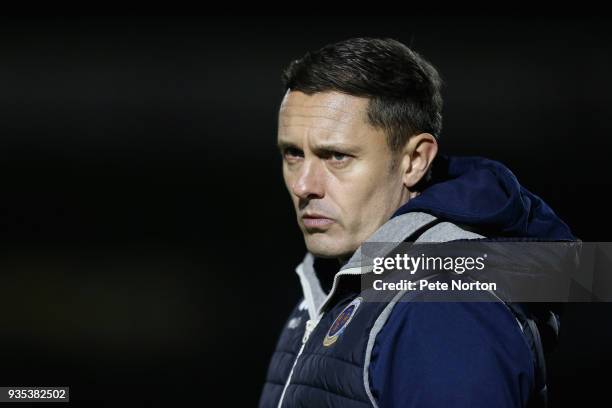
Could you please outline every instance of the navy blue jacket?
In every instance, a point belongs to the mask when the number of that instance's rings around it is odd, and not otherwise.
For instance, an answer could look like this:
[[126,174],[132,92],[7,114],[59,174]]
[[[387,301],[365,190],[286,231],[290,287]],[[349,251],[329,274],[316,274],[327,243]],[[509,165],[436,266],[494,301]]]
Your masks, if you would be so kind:
[[[524,339],[504,337],[504,333],[511,332],[515,323],[500,305],[473,304],[462,302],[457,304],[443,303],[434,306],[430,303],[415,302],[398,304],[379,337],[389,340],[376,344],[371,366],[372,385],[380,400],[380,406],[407,407],[442,406],[467,407],[523,407],[521,401],[528,401],[530,384],[534,381],[533,364],[530,357],[520,345]],[[513,173],[499,162],[479,157],[441,157],[434,163],[436,179],[424,192],[397,210],[394,216],[414,211],[424,211],[444,219],[474,227],[489,237],[535,238],[548,241],[570,241],[575,239],[568,227],[543,200],[520,185]],[[404,384],[399,373],[409,373],[419,379],[418,383]],[[529,375],[517,381],[510,381],[517,371]],[[504,348],[498,352],[492,352],[495,347]],[[500,371],[508,377],[500,376]]]

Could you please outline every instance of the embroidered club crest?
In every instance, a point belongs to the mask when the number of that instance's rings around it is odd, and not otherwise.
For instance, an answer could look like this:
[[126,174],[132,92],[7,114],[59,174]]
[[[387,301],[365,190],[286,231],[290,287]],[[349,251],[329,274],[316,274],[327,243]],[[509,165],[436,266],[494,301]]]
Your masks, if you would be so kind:
[[352,301],[349,305],[347,305],[337,317],[332,325],[328,331],[323,341],[323,345],[326,347],[330,346],[335,343],[338,338],[349,324],[354,315],[362,301],[362,297],[358,297]]

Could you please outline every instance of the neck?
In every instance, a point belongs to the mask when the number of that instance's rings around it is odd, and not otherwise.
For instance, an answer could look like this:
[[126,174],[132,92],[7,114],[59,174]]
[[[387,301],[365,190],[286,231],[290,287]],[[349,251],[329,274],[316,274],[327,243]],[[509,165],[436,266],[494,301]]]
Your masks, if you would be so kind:
[[351,257],[352,257],[352,252],[351,254],[344,256],[338,257],[337,259],[339,263],[340,267],[341,267],[346,264]]

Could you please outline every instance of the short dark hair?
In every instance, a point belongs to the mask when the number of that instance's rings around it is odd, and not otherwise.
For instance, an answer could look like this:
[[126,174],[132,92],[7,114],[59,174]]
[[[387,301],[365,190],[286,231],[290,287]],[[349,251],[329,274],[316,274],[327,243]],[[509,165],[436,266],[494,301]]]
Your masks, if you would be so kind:
[[416,52],[397,40],[386,38],[354,38],[328,45],[316,51],[307,53],[300,59],[291,62],[282,75],[284,89],[312,94],[320,92],[336,91],[354,96],[369,98],[367,115],[370,125],[385,130],[389,147],[394,152],[398,152],[412,135],[424,132],[430,133],[438,140],[442,129],[442,112],[443,100],[441,94],[442,81],[436,69]]

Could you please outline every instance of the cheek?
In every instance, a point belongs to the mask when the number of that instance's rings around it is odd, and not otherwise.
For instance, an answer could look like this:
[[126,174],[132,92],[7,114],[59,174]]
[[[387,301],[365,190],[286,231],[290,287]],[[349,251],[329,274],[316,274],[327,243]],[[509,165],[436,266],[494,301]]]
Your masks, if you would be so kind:
[[285,185],[288,190],[289,188],[290,184],[290,176],[284,165],[283,164],[282,170],[282,174]]
[[364,171],[362,174],[355,174],[351,181],[345,180],[336,187],[336,200],[347,223],[347,227],[353,227],[350,229],[357,229],[373,225],[378,227],[380,223],[386,221],[387,214],[395,204],[397,200],[398,181],[387,173],[381,175],[374,171]]
[[361,224],[365,221],[364,219],[371,210],[372,205],[377,202],[377,194],[376,189],[364,182],[365,180],[360,179],[355,182],[345,182],[341,183],[334,189],[334,193],[331,198],[339,208],[342,216],[347,225],[356,225]]
[[288,192],[291,196],[293,201],[294,199],[294,195],[292,191],[293,179],[293,178],[290,172],[288,172],[283,166],[283,178],[285,186]]

